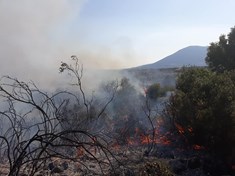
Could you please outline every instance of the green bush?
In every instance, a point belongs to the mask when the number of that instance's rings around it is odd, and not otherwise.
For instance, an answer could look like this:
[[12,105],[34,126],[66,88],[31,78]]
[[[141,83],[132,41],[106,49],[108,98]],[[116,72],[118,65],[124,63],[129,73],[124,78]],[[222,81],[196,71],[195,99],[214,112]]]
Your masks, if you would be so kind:
[[235,148],[235,119],[234,115],[235,109],[235,85],[230,73],[226,72],[222,74],[217,74],[206,69],[200,68],[183,69],[177,81],[175,94],[170,99],[168,106],[166,107],[168,115],[173,119],[173,124],[177,130],[177,125],[183,127],[185,137],[187,138],[190,144],[202,145],[211,151],[222,157],[231,155],[233,148]]
[[151,85],[147,88],[146,93],[147,97],[153,100],[156,100],[157,98],[166,96],[166,94],[169,90],[170,91],[174,90],[174,88],[169,86],[161,87],[160,83],[155,83]]

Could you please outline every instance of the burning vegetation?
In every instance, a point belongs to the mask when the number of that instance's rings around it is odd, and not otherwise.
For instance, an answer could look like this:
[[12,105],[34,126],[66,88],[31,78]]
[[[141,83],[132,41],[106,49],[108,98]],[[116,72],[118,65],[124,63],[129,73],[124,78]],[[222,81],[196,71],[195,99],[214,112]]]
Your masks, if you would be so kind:
[[[162,105],[167,103],[166,98],[159,95],[160,99],[151,95],[155,89],[157,91],[162,90],[159,84],[155,84],[147,88],[142,87],[144,91],[137,91],[128,78],[123,78],[120,82],[113,81],[101,86],[102,94],[103,98],[93,95],[88,99],[82,87],[82,67],[80,67],[77,57],[72,56],[75,65],[69,65],[66,63],[62,63],[60,69],[61,73],[67,71],[75,78],[74,86],[72,91],[59,91],[54,94],[50,95],[38,89],[36,85],[32,83],[27,84],[11,77],[4,77],[1,81],[1,85],[0,89],[3,102],[2,106],[7,108],[1,112],[1,120],[4,125],[1,132],[0,154],[3,159],[1,162],[1,174],[8,175],[22,175],[59,174],[78,175],[82,174],[89,175],[156,175],[170,176],[176,174],[184,174],[193,175],[197,172],[203,175],[206,171],[210,171],[213,163],[208,166],[205,163],[209,156],[205,159],[205,155],[209,147],[200,143],[192,142],[188,136],[195,136],[197,128],[191,124],[186,126],[175,119],[168,118],[169,114],[162,112]],[[168,113],[173,112],[169,103],[167,107]],[[172,94],[171,99],[178,94]],[[173,126],[168,122],[173,122]],[[202,169],[204,166],[206,170]]]
[[[127,78],[122,79],[120,83],[116,81],[111,82],[101,87],[104,91],[103,95],[106,99],[101,99],[92,95],[89,99],[83,90],[82,81],[83,71],[76,56],[72,56],[75,65],[69,65],[66,63],[61,63],[60,72],[68,71],[70,75],[75,78],[74,86],[72,91],[58,91],[54,94],[50,94],[42,91],[33,83],[25,83],[10,77],[2,77],[0,89],[2,102],[2,107],[6,109],[1,111],[1,124],[5,124],[1,129],[0,143],[1,167],[0,173],[6,175],[23,175],[58,174],[69,173],[70,175],[79,174],[92,175],[96,174],[101,175],[119,175],[131,171],[132,164],[126,165],[127,162],[138,163],[141,158],[147,161],[142,164],[138,164],[138,168],[134,168],[134,173],[143,172],[143,175],[165,172],[169,176],[171,172],[167,170],[167,165],[157,159],[143,158],[153,152],[155,144],[169,145],[169,141],[158,131],[156,117],[145,100],[146,96],[140,93],[132,86]],[[146,171],[139,169],[143,167],[147,168]],[[151,163],[146,163],[151,160]]]
[[[73,65],[62,62],[60,69],[60,73],[67,72],[73,78],[72,89],[59,91],[51,94],[40,90],[34,83],[26,83],[7,76],[2,78],[0,84],[1,109],[0,114],[1,125],[0,138],[0,174],[12,176],[19,175],[109,175],[142,176],[156,175],[163,176],[184,175],[188,176],[195,175],[233,175],[235,163],[235,121],[234,117],[235,91],[234,70],[221,68],[215,72],[216,66],[211,70],[207,68],[181,68],[175,88],[163,87],[159,83],[155,83],[146,85],[140,84],[137,89],[128,78],[109,82],[100,86],[99,90],[100,96],[94,93],[88,96],[84,89],[82,80],[83,76],[83,69],[76,56],[72,56]],[[213,65],[211,52],[218,47],[226,47],[219,44],[213,44],[209,49],[208,58],[209,66]],[[231,38],[235,33],[233,29],[227,42],[229,44]],[[230,45],[225,51],[230,51]],[[223,41],[228,39],[222,36]]]

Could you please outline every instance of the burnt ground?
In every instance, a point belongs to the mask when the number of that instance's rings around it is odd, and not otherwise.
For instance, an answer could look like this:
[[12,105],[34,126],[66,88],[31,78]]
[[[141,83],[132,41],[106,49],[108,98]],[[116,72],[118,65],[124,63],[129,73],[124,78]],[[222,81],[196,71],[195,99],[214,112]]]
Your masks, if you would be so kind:
[[[229,176],[235,175],[234,171],[223,162],[217,158],[213,157],[205,150],[196,150],[192,148],[185,148],[179,145],[179,141],[173,141],[169,144],[155,144],[151,153],[146,156],[146,151],[148,148],[148,144],[132,145],[127,144],[122,146],[114,147],[112,153],[114,154],[115,158],[110,157],[112,166],[105,156],[98,152],[94,154],[99,158],[102,163],[98,163],[95,159],[85,154],[79,157],[77,161],[71,161],[54,158],[39,172],[34,175],[39,176],[46,175],[69,176],[90,176],[94,175],[117,176],[181,176],[220,176],[225,175]],[[6,165],[1,164],[0,175],[7,175],[8,169]],[[102,165],[102,171],[100,168],[100,164]]]

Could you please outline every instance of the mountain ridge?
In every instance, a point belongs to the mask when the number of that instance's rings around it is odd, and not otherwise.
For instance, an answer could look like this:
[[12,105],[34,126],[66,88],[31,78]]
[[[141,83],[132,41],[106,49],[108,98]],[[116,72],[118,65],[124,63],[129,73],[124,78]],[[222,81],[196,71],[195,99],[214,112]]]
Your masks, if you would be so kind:
[[151,64],[142,65],[134,68],[135,69],[152,69],[171,68],[179,68],[185,66],[206,66],[205,58],[207,53],[207,46],[203,46],[193,45],[181,49],[170,55],[163,58],[158,61]]

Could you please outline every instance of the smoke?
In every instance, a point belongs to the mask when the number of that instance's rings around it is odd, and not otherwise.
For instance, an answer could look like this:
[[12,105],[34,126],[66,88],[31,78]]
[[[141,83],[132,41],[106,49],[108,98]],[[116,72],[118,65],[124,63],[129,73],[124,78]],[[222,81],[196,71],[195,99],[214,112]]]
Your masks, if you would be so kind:
[[[68,62],[71,55],[77,55],[80,59],[85,69],[84,74],[87,77],[83,79],[87,87],[95,87],[99,84],[97,79],[105,80],[110,78],[110,74],[100,74],[96,71],[86,70],[87,68],[91,69],[109,69],[107,68],[118,69],[123,68],[133,63],[134,57],[134,51],[131,39],[127,37],[118,37],[111,42],[105,45],[97,43],[89,43],[89,37],[90,33],[86,26],[79,20],[81,11],[87,0],[33,0],[23,0],[19,1],[15,0],[0,0],[0,58],[1,62],[0,67],[0,76],[7,75],[26,81],[32,80],[38,85],[47,89],[55,89],[67,83],[62,81],[64,77],[59,74],[59,68],[61,61]],[[114,79],[118,77],[115,73]],[[96,79],[93,78],[96,74]]]
[[[106,71],[100,72],[96,69],[118,69],[128,67],[136,60],[135,49],[132,39],[126,36],[119,36],[108,42],[100,43],[92,42],[89,40],[91,32],[86,28],[90,27],[84,24],[80,18],[80,13],[86,4],[87,0],[24,0],[19,1],[15,0],[0,0],[0,62],[0,76],[8,75],[27,82],[31,80],[41,87],[52,91],[62,86],[68,85],[73,80],[63,75],[59,74],[59,68],[61,61],[68,62],[71,55],[77,55],[83,64],[84,70],[83,86],[90,91],[97,88],[102,81],[119,79],[123,76],[116,71],[112,72]],[[102,34],[101,40],[106,36]]]
[[105,42],[102,44],[93,44],[82,46],[79,47],[79,55],[83,61],[84,62],[84,66],[88,66],[91,68],[114,69],[121,69],[133,66],[133,63],[135,63],[137,57],[133,42],[132,41],[129,37],[125,36],[120,36],[116,38],[115,39],[115,36],[111,42]]
[[55,77],[58,77],[58,69],[61,59],[67,57],[66,54],[70,53],[68,43],[64,42],[65,40],[63,30],[65,30],[67,23],[77,17],[84,2],[83,0],[70,1],[64,0],[33,0],[35,1],[27,0],[0,0],[0,56],[1,61],[0,68],[0,76],[8,75],[22,79],[36,81],[48,87],[55,85]]

